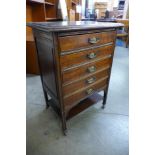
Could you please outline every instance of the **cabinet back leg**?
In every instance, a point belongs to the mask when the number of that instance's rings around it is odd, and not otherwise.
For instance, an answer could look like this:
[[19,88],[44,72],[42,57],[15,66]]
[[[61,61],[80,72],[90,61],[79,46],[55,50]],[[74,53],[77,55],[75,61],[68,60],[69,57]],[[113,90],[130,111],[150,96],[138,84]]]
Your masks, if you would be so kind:
[[106,104],[107,98],[107,94],[108,90],[105,90],[104,93],[103,101],[102,104],[103,104],[102,108],[104,109]]
[[46,104],[46,109],[50,108],[49,107],[48,101],[48,97],[47,93],[44,89],[43,87],[44,96]]
[[67,133],[67,128],[65,115],[62,113],[62,127],[63,133],[66,137]]

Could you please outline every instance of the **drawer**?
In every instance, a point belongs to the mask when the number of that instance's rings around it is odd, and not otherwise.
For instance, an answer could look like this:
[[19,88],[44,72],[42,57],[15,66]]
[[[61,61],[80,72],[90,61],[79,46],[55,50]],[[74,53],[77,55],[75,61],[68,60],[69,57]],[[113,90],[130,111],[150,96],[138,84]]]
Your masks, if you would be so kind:
[[87,50],[71,54],[61,56],[60,59],[61,66],[62,70],[66,69],[66,68],[78,65],[82,63],[85,63],[93,61],[96,59],[101,58],[105,56],[110,55],[113,53],[113,47],[114,49],[113,45],[108,45],[110,46],[105,46],[89,50]]
[[62,72],[62,76],[63,84],[66,84],[71,82],[75,80],[79,80],[85,76],[88,76],[92,74],[93,73],[97,72],[101,70],[103,70],[107,68],[111,67],[112,59],[113,58],[109,56],[106,58],[102,59],[98,61],[92,62],[88,64],[73,68],[74,69],[65,70],[67,71]]
[[111,31],[109,32],[94,33],[88,34],[77,35],[71,36],[59,37],[58,41],[59,39],[60,51],[63,52],[77,49],[93,46],[103,44],[111,42],[114,42],[116,34],[116,32],[115,31]]
[[85,88],[85,89],[77,91],[73,93],[66,97],[64,97],[64,101],[65,109],[72,107],[75,105],[80,101],[92,94],[96,91],[97,91],[105,89],[105,87],[106,87],[108,83],[108,79],[103,79],[105,80],[101,80],[94,84],[90,86]]
[[101,71],[91,75],[83,78],[83,79],[75,81],[75,82],[68,84],[63,86],[63,95],[65,96],[74,92],[80,89],[82,89],[91,85],[95,83],[99,80],[101,79],[105,79],[109,77],[109,75],[110,69],[106,69],[106,70]]

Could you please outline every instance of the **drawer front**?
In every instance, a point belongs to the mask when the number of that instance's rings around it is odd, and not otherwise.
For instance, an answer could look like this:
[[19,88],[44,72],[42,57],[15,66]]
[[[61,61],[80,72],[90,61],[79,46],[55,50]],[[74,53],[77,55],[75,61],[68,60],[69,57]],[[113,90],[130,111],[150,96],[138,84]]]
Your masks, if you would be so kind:
[[108,32],[95,33],[89,34],[77,35],[71,36],[59,37],[59,41],[60,47],[61,52],[62,52],[78,49],[82,48],[87,47],[103,44],[111,42],[115,42],[114,41],[116,34],[116,32],[115,31],[112,31]]
[[82,65],[82,66],[67,70],[66,71],[62,73],[63,84],[66,84],[71,82],[72,81],[80,79],[84,76],[88,76],[101,70],[105,70],[103,69],[111,67],[112,60],[112,56],[111,58],[110,56],[106,58],[98,61],[89,63],[90,64]]
[[78,102],[82,100],[88,96],[92,94],[96,91],[104,89],[107,85],[108,81],[106,78],[105,80],[101,80],[97,83],[95,83],[95,84],[88,87],[84,89],[74,93],[69,96],[64,98],[64,102],[65,108],[66,110],[69,106],[69,108],[75,106]]
[[62,70],[63,70],[70,67],[78,65],[82,63],[85,63],[93,61],[96,59],[104,57],[108,55],[111,55],[113,52],[113,47],[114,49],[113,45],[108,45],[110,46],[105,46],[89,50],[87,50],[71,54],[61,56],[60,59],[61,66]]
[[65,96],[74,92],[80,89],[82,89],[91,85],[95,83],[99,80],[101,79],[105,79],[109,77],[109,75],[110,69],[107,69],[99,72],[86,77],[81,80],[76,81],[70,84],[66,85],[63,86],[63,95]]

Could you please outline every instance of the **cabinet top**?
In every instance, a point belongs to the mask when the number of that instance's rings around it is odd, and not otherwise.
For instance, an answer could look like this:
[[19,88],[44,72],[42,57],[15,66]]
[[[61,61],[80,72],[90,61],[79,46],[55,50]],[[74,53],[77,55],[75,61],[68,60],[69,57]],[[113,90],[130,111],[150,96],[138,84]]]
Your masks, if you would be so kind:
[[79,30],[95,29],[114,28],[123,27],[124,25],[120,23],[103,22],[89,21],[64,21],[60,22],[31,22],[27,23],[27,26],[31,26],[30,27],[46,31],[56,31],[54,32],[62,31]]

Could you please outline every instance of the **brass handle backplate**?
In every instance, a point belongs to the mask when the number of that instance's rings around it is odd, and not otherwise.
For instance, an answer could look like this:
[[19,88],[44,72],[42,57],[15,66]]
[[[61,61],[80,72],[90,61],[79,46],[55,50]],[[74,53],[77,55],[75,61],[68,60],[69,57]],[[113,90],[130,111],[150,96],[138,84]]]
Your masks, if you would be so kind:
[[86,89],[86,93],[89,95],[92,94],[94,90],[91,88],[87,90]]
[[92,59],[96,57],[96,53],[92,53],[94,52],[91,53],[86,56],[90,59]]
[[91,73],[96,71],[96,67],[94,66],[90,66],[92,67],[88,67],[88,72]]
[[95,44],[99,42],[100,40],[100,38],[92,37],[94,38],[88,38],[88,42],[92,44]]
[[89,84],[90,84],[96,81],[96,79],[97,78],[93,77],[88,79],[85,81]]

